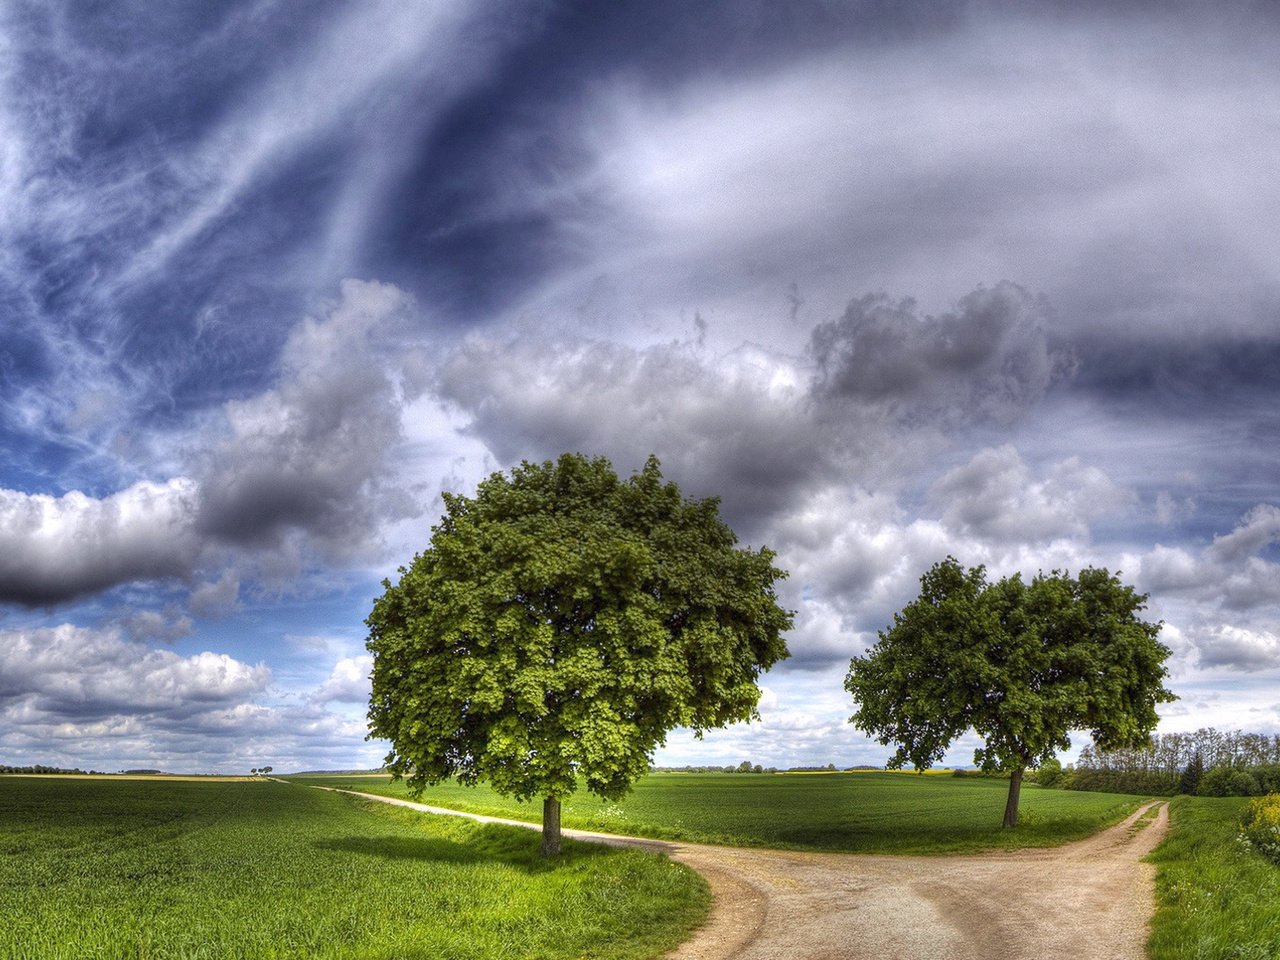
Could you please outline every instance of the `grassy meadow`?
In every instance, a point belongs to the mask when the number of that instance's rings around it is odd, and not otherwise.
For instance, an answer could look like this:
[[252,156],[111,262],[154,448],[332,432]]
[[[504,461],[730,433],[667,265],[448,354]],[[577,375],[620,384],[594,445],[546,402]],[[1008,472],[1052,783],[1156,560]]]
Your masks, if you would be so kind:
[[[562,803],[564,826],[631,835],[729,845],[854,852],[929,854],[1054,845],[1083,837],[1123,818],[1140,802],[1138,797],[1023,787],[1019,828],[1006,832],[1000,827],[1008,786],[1007,781],[978,777],[926,776],[898,773],[859,772],[822,774],[733,774],[653,773],[639,781],[631,795],[619,802],[603,802],[580,790]],[[518,803],[483,786],[471,788],[445,782],[422,793],[421,802],[471,812],[536,822],[541,819],[541,802]],[[406,786],[383,775],[303,776],[293,778],[298,782],[408,798]]]
[[12,960],[218,960],[222,958],[386,958],[431,960],[509,958],[651,958],[683,939],[706,915],[710,898],[705,883],[688,869],[651,854],[566,842],[565,855],[550,866],[538,857],[536,832],[418,814],[346,796],[271,782],[144,780],[0,776],[0,957]]
[[1280,868],[1238,840],[1238,818],[1246,799],[1178,797],[1171,802],[1170,834],[1149,859],[1157,865],[1157,907],[1148,948],[1151,960],[1275,960],[1280,957]]

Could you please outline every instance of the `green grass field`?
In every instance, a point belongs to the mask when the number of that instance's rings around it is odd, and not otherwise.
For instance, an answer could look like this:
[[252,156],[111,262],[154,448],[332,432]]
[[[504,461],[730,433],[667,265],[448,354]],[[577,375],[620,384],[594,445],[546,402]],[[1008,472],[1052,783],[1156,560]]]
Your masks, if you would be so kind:
[[654,855],[567,842],[564,856],[551,865],[537,857],[538,834],[518,828],[483,827],[461,819],[427,817],[370,801],[280,783],[0,777],[0,956],[10,960],[219,960],[223,958],[430,958],[656,958],[704,918],[710,899],[705,883],[690,870]]
[[1157,909],[1148,950],[1152,960],[1275,960],[1280,957],[1280,868],[1238,841],[1238,814],[1246,801],[1238,798],[1202,798],[1178,797],[1171,802],[1170,834],[1150,858],[1157,866]]
[[[656,773],[639,780],[632,794],[619,803],[602,802],[580,790],[562,804],[564,826],[634,835],[730,845],[857,852],[930,854],[1054,845],[1085,836],[1121,819],[1139,803],[1137,797],[1023,787],[1020,824],[1014,832],[1000,829],[1008,781],[981,778],[861,772],[857,773],[760,775]],[[421,802],[472,812],[537,822],[541,816],[540,802],[520,804],[482,787],[468,788],[450,782],[426,790]],[[404,783],[392,783],[387,776],[307,776],[294,778],[300,783],[332,786],[407,798]]]

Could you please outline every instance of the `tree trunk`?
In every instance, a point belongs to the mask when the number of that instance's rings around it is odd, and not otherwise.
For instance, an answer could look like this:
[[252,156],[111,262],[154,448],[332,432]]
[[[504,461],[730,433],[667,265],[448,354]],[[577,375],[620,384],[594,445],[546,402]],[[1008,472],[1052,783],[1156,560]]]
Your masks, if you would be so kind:
[[541,855],[545,857],[554,857],[559,855],[561,843],[560,802],[558,798],[546,797],[543,803],[543,815]]
[[1002,827],[1007,828],[1013,828],[1017,826],[1019,797],[1024,772],[1024,768],[1018,767],[1011,772],[1008,796]]

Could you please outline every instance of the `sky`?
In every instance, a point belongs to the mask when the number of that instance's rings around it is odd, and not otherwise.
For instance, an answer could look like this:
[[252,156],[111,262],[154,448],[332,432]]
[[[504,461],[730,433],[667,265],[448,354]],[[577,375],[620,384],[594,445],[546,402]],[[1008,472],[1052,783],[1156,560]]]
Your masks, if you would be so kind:
[[[0,0],[0,763],[217,772],[363,768],[380,764],[388,745],[365,739],[369,662],[364,622],[382,582],[426,546],[445,491],[468,494],[490,472],[572,451],[605,456],[626,476],[652,453],[688,496],[714,496],[744,544],[777,551],[783,605],[796,612],[788,659],[764,676],[759,721],[694,738],[673,730],[658,763],[881,764],[892,752],[851,727],[845,672],[918,590],[920,574],[947,555],[996,575],[1105,566],[1141,590],[1171,652],[1161,732],[1212,726],[1280,734],[1280,18],[1272,4],[971,2],[622,0],[607,4],[462,0],[83,2]],[[970,736],[944,762],[971,763]]]

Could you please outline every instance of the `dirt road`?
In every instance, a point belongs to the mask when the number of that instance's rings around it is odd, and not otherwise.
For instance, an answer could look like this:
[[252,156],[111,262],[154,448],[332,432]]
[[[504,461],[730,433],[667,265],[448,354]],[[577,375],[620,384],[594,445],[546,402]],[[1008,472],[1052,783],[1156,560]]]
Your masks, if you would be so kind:
[[[1141,819],[1145,806],[1122,823],[1090,838],[1058,848],[944,857],[912,857],[792,852],[684,844],[566,830],[569,837],[659,850],[703,874],[716,897],[710,919],[691,939],[668,956],[673,960],[883,960],[1080,960],[1142,960],[1153,901],[1153,867],[1139,861],[1154,848],[1167,830],[1167,807],[1160,803],[1155,818]],[[439,814],[460,815],[454,811],[371,794],[355,795]],[[473,816],[476,820],[530,827],[515,821]]]

